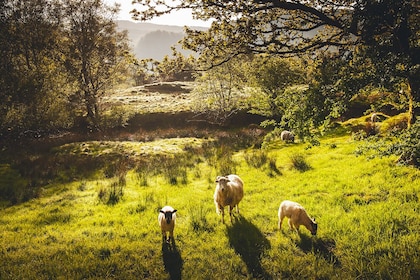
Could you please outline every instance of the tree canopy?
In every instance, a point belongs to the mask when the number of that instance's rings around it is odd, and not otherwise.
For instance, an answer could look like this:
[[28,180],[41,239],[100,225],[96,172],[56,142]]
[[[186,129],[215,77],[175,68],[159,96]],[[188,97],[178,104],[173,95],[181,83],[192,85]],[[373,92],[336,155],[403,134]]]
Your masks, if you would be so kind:
[[99,117],[99,99],[111,84],[117,72],[121,72],[124,57],[129,48],[126,34],[117,31],[114,19],[118,7],[105,6],[102,0],[76,1],[59,1],[39,0],[35,1],[13,0],[0,1],[0,132],[20,133],[24,131],[43,131],[72,127],[78,120],[85,119],[79,123],[86,126],[96,125]]
[[181,9],[191,8],[195,18],[204,20],[215,19],[208,31],[187,30],[187,35],[183,41],[185,47],[200,53],[200,59],[204,66],[210,68],[223,63],[241,54],[264,53],[288,56],[300,55],[304,53],[314,56],[322,52],[329,51],[338,56],[345,57],[351,56],[353,52],[362,48],[365,55],[375,60],[376,64],[381,64],[384,74],[382,78],[396,77],[406,79],[411,88],[412,104],[414,116],[420,116],[420,109],[417,105],[420,101],[420,47],[419,32],[420,20],[418,16],[419,2],[414,0],[362,0],[358,1],[348,0],[331,1],[327,0],[316,0],[296,1],[292,0],[218,1],[164,1],[136,0],[141,7],[140,12],[134,10],[133,15],[142,21]]

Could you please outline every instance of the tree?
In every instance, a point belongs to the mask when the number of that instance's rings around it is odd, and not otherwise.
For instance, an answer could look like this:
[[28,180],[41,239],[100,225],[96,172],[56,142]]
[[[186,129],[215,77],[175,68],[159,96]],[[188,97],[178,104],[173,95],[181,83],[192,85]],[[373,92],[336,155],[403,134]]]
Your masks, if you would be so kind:
[[258,55],[253,57],[253,59],[247,72],[248,80],[248,85],[261,89],[268,103],[268,108],[258,113],[276,119],[278,123],[280,118],[284,114],[288,106],[287,102],[282,102],[288,97],[283,94],[287,88],[293,85],[307,83],[304,71],[303,62],[297,59],[283,58],[276,56],[266,56]]
[[188,80],[190,81],[193,80],[195,64],[195,59],[191,54],[187,59],[182,53],[177,51],[175,47],[172,47],[172,55],[170,58],[167,54],[163,59],[163,60],[158,63],[157,69],[159,72],[160,79],[163,81]]
[[279,54],[285,56],[299,55],[305,53],[315,54],[328,50],[333,51],[338,55],[347,55],[354,50],[356,46],[365,46],[369,51],[365,53],[374,57],[388,69],[392,75],[405,78],[410,83],[414,116],[420,116],[420,106],[415,105],[420,102],[420,60],[419,19],[418,15],[419,3],[414,0],[362,0],[358,1],[348,0],[333,1],[319,0],[295,1],[291,0],[219,1],[188,1],[164,3],[167,1],[136,1],[148,9],[132,13],[143,21],[175,10],[188,8],[192,9],[194,16],[202,20],[215,19],[208,31],[187,30],[187,35],[183,41],[184,46],[201,54],[201,61],[208,67],[219,65],[241,54],[260,53]]
[[69,124],[67,111],[63,109],[67,101],[65,96],[60,94],[63,89],[63,68],[60,64],[60,53],[58,47],[60,43],[60,15],[57,8],[50,1],[44,0],[33,1],[13,0],[0,1],[0,125],[0,129],[4,131],[17,132],[51,129],[58,126],[65,127]]
[[244,87],[246,80],[242,75],[242,71],[240,71],[248,60],[248,57],[239,57],[229,61],[224,64],[206,71],[196,79],[198,85],[194,87],[193,94],[196,98],[193,107],[198,113],[195,117],[196,121],[200,117],[204,117],[199,121],[206,121],[213,124],[224,125],[228,123],[230,118],[240,110],[245,108],[244,103],[245,100]]
[[99,116],[99,99],[124,67],[124,59],[128,51],[127,37],[124,33],[116,32],[113,16],[119,7],[107,7],[99,0],[80,1],[40,0],[31,1],[15,0],[0,1],[0,128],[2,132],[19,133],[26,131],[39,133],[41,131],[68,128],[73,125],[75,116],[84,114],[95,127]]
[[64,53],[66,58],[65,65],[77,89],[73,97],[77,104],[84,104],[84,115],[88,121],[88,125],[98,129],[98,122],[100,115],[100,99],[104,95],[106,90],[112,85],[115,74],[124,64],[125,54],[128,54],[128,42],[126,33],[117,32],[115,23],[113,17],[118,10],[118,6],[110,7],[104,5],[101,0],[78,0],[76,1],[67,1],[64,5],[64,15],[67,21],[64,25],[64,29],[66,34],[66,41]]

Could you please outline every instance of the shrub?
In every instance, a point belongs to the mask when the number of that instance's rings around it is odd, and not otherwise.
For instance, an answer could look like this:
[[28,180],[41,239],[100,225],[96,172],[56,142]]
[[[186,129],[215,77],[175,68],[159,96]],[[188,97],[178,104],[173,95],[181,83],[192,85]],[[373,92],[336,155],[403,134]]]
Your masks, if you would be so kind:
[[355,152],[358,155],[368,155],[372,158],[379,156],[389,156],[394,155],[398,156],[397,162],[404,165],[410,165],[420,167],[420,117],[410,128],[401,132],[397,131],[393,134],[397,135],[384,138],[385,137],[369,137],[364,144],[359,146]]
[[252,152],[248,153],[245,154],[244,157],[245,160],[248,165],[255,168],[260,168],[267,163],[268,159],[267,153],[265,151],[261,150],[253,150]]
[[399,156],[398,161],[399,163],[407,165],[413,165],[417,167],[420,167],[420,118],[417,119],[417,120],[410,128],[403,132],[399,138],[399,141],[391,146],[389,150],[392,153],[394,153]]
[[274,158],[270,158],[268,164],[268,175],[271,177],[273,177],[277,175],[282,175],[281,171],[279,170],[277,166],[276,161]]
[[311,169],[311,167],[306,161],[306,160],[303,155],[299,154],[294,154],[290,156],[291,164],[292,162],[292,167],[301,172],[304,172],[310,169]]
[[262,168],[267,170],[267,174],[272,177],[276,175],[281,175],[281,171],[277,168],[276,161],[276,159],[274,158],[269,157],[266,151],[262,150],[253,150],[253,151],[245,154],[244,157],[245,160],[248,165],[255,168]]
[[0,164],[0,200],[4,200],[10,202],[11,204],[15,204],[26,201],[32,198],[37,196],[38,188],[36,188],[29,183],[30,182],[22,177],[17,170],[13,169],[10,165],[6,164]]

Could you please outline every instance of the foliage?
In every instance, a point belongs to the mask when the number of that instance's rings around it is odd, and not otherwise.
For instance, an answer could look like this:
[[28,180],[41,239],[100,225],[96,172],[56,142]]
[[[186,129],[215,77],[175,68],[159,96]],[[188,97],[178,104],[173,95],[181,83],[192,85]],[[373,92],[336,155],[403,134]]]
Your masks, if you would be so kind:
[[[398,156],[397,162],[404,165],[410,165],[419,168],[420,166],[420,145],[419,141],[420,133],[420,123],[418,119],[410,128],[404,130],[398,129],[394,129],[392,134],[387,137],[380,138],[376,137],[371,138],[367,138],[365,144],[360,146],[355,153],[362,155],[369,155],[370,157],[383,156],[389,156],[394,155]],[[402,123],[406,123],[406,120]]]
[[32,193],[34,190],[28,186],[28,180],[22,177],[17,170],[15,170],[8,164],[0,164],[0,196],[6,203],[14,204],[21,203],[37,195],[37,193]]
[[64,44],[66,57],[64,64],[69,74],[77,89],[72,97],[77,103],[89,122],[95,129],[98,128],[98,120],[100,116],[100,100],[107,88],[111,87],[113,75],[123,67],[125,59],[124,55],[128,50],[128,46],[127,35],[116,31],[116,25],[111,16],[117,12],[116,8],[112,8],[104,5],[101,1],[92,0],[90,1],[73,1],[66,4],[63,8],[69,24],[64,26],[64,32],[67,38],[67,44]]
[[361,49],[367,58],[371,59],[373,65],[378,65],[378,82],[402,79],[410,85],[410,97],[413,101],[411,108],[415,116],[419,114],[420,107],[416,105],[420,100],[419,71],[419,22],[417,14],[418,6],[415,1],[406,0],[362,1],[232,1],[226,1],[222,4],[208,1],[185,1],[165,4],[160,1],[139,1],[141,9],[132,14],[142,20],[147,20],[175,10],[188,8],[192,9],[194,16],[201,20],[214,19],[209,30],[203,32],[187,28],[187,35],[183,41],[184,46],[200,54],[199,60],[206,69],[222,64],[231,59],[240,55],[254,53],[276,54],[284,56],[301,55],[305,53],[316,56],[329,50],[336,55],[345,59]]
[[305,157],[301,154],[292,154],[290,157],[290,162],[291,160],[292,167],[301,172],[303,172],[307,171],[311,169],[311,167],[305,159]]
[[220,66],[207,71],[197,78],[197,86],[193,89],[194,99],[193,111],[196,112],[196,119],[200,119],[200,117],[213,124],[225,125],[232,116],[244,107],[243,100],[243,84],[244,80],[240,69],[243,64],[241,60],[237,59]]
[[18,134],[29,130],[36,131],[48,131],[71,128],[79,117],[87,116],[91,124],[98,121],[100,112],[99,99],[125,69],[125,56],[128,50],[126,34],[117,32],[113,17],[117,10],[107,6],[101,1],[76,1],[69,3],[62,1],[46,1],[42,0],[28,3],[20,0],[7,0],[0,3],[0,18],[2,26],[0,33],[1,58],[0,69],[0,90],[2,94],[0,98],[0,126],[2,130]]
[[66,109],[68,89],[63,81],[66,77],[63,70],[63,66],[60,62],[60,49],[61,39],[59,23],[61,15],[50,1],[27,2],[18,0],[8,0],[0,2],[0,19],[2,27],[0,33],[0,105],[0,129],[4,132],[20,132],[39,129],[50,130],[59,127],[67,127],[71,124],[70,115]]
[[194,80],[196,74],[195,69],[196,60],[194,56],[185,57],[182,53],[177,51],[175,47],[172,48],[172,56],[166,55],[160,62],[153,59],[143,59],[139,61],[133,57],[133,62],[130,66],[131,71],[132,71],[136,86],[139,86],[145,84],[157,82],[186,81],[190,81]]
[[159,72],[159,77],[161,81],[190,81],[194,79],[195,59],[192,55],[188,57],[184,57],[179,51],[178,53],[174,47],[172,57],[168,56],[168,55],[164,57],[162,61],[158,64],[157,68]]
[[400,141],[392,146],[390,148],[393,154],[399,155],[398,162],[408,165],[413,165],[420,168],[420,140],[419,142],[420,136],[420,118],[418,118],[416,122],[408,129],[404,131],[400,137]]
[[305,76],[303,61],[296,59],[286,59],[278,57],[253,56],[253,60],[249,63],[247,71],[248,82],[247,84],[251,87],[255,87],[261,90],[263,95],[262,97],[268,104],[267,106],[259,107],[258,104],[261,97],[257,95],[250,98],[251,103],[251,112],[270,117],[277,121],[283,115],[290,109],[288,106],[287,101],[289,97],[287,93],[285,92],[288,87],[298,84],[305,84],[306,74]]

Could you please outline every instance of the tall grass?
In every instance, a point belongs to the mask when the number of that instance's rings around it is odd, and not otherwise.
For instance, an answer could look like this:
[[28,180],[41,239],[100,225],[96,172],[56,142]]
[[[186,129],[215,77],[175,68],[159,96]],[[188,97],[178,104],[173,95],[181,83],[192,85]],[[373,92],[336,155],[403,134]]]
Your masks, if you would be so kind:
[[[395,158],[368,158],[354,153],[358,143],[346,137],[321,139],[320,145],[307,149],[303,144],[285,145],[280,142],[268,146],[263,152],[204,145],[193,150],[183,150],[173,162],[166,163],[155,158],[148,165],[127,161],[132,168],[114,168],[125,172],[104,172],[103,166],[98,166],[100,176],[88,176],[81,179],[52,181],[42,189],[37,198],[0,209],[0,279],[289,279],[420,279],[420,254],[418,248],[420,241],[419,197],[420,193],[420,170],[412,168],[394,165]],[[233,223],[221,224],[213,203],[214,179],[219,172],[236,172],[244,181],[245,195],[240,204],[241,214],[236,214]],[[304,206],[309,215],[316,218],[318,225],[318,235],[314,237],[302,226],[299,234],[284,227],[281,232],[277,228],[277,212],[280,202],[285,199],[295,200]],[[158,210],[165,205],[170,205],[178,210],[175,231],[175,246],[171,249],[161,242],[160,229],[157,222]],[[98,198],[101,188],[122,187],[120,195],[115,203],[107,203],[109,197],[102,202]],[[303,172],[297,168],[281,168],[281,174],[267,171],[273,168],[292,166],[291,158],[299,154],[302,162],[311,167]],[[178,169],[177,175],[168,176],[164,167]],[[176,182],[171,182],[170,177],[176,178]]]

